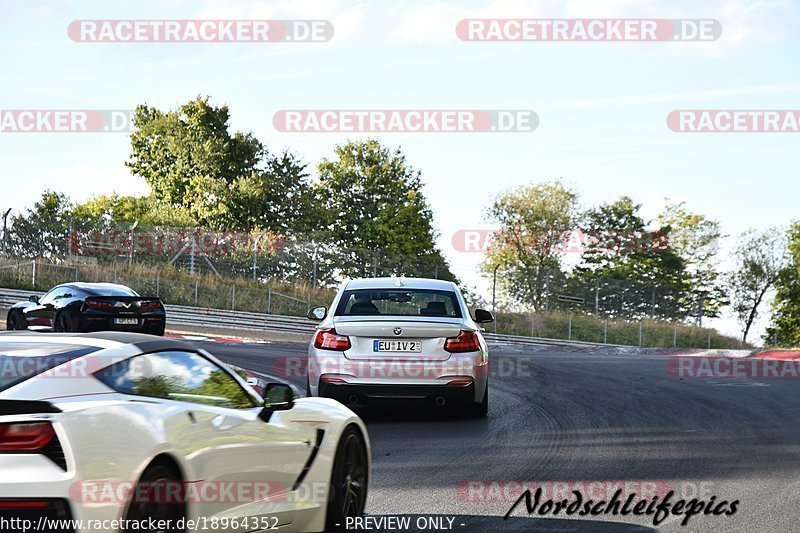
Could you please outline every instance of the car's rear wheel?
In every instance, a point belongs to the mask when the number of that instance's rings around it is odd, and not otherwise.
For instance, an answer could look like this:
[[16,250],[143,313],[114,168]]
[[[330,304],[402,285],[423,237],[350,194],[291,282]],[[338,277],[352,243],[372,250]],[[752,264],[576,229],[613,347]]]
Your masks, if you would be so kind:
[[54,328],[56,332],[70,332],[74,331],[72,320],[68,313],[64,312],[60,312],[56,317],[54,322],[55,326]]
[[8,316],[6,325],[8,330],[23,330],[27,329],[27,324],[26,320],[22,314],[18,311],[12,311]]
[[489,389],[488,382],[485,389],[484,396],[482,402],[469,404],[467,408],[467,413],[471,416],[479,418],[488,416],[488,407]]
[[358,430],[351,425],[344,432],[338,444],[331,479],[330,494],[326,517],[326,532],[338,532],[347,531],[346,523],[348,517],[353,518],[363,516],[367,497],[368,469],[368,462],[366,446]]
[[140,525],[160,521],[171,524],[170,529],[157,530],[166,533],[184,532],[185,528],[179,530],[178,525],[185,525],[186,505],[183,497],[184,493],[180,476],[170,467],[163,465],[154,465],[148,467],[132,493],[134,499],[130,502],[126,518],[131,527],[122,531],[126,533],[130,531],[142,531],[132,524]]

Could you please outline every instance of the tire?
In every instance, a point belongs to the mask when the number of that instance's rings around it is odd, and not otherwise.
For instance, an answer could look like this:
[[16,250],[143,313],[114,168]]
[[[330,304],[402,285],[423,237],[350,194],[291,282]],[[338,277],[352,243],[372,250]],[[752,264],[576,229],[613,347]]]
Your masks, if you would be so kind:
[[53,328],[55,332],[73,332],[74,330],[73,322],[71,318],[68,313],[65,311],[57,314],[54,321],[54,328]]
[[488,402],[489,392],[488,381],[486,387],[482,402],[478,403],[473,403],[468,406],[466,411],[469,416],[477,418],[485,418],[488,414]]
[[342,532],[347,531],[346,522],[347,517],[363,517],[367,497],[368,471],[368,462],[366,446],[358,430],[350,425],[344,432],[338,443],[331,477],[330,492],[326,515],[326,532]]
[[[151,518],[155,521],[164,520],[171,520],[172,529],[165,530],[171,533],[184,533],[185,529],[177,529],[178,521],[185,524],[186,512],[186,505],[182,498],[183,492],[181,490],[178,501],[168,496],[176,492],[170,485],[174,484],[183,485],[180,475],[171,468],[163,465],[151,465],[144,473],[131,494],[144,502],[135,500],[130,502],[126,513],[126,518],[129,524],[136,523],[140,524],[145,523]],[[122,530],[122,533],[142,530],[133,528]],[[159,502],[159,495],[165,497]]]
[[7,330],[27,330],[27,322],[23,314],[18,311],[11,311],[8,316],[6,324]]

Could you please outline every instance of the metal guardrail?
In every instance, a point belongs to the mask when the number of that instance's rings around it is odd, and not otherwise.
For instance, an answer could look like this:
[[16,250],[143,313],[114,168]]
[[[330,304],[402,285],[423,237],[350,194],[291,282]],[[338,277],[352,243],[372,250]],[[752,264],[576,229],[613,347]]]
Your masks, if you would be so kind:
[[[165,304],[168,326],[172,324],[227,329],[248,329],[312,335],[316,324],[305,317],[301,317],[234,311],[218,309],[172,305]],[[584,347],[596,346],[619,347],[620,345],[509,335],[484,332],[484,336],[487,342],[539,346],[563,346]],[[26,300],[32,295],[43,296],[41,292],[0,288],[0,307],[9,307],[15,303]]]

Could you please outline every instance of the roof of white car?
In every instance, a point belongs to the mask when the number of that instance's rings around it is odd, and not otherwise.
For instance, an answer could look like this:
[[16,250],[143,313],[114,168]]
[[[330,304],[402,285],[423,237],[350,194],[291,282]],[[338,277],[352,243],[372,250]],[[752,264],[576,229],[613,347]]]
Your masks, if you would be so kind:
[[456,286],[451,282],[437,279],[417,278],[412,278],[384,277],[382,278],[367,278],[350,280],[346,286],[346,290],[363,289],[390,289],[399,288],[422,289],[454,290]]

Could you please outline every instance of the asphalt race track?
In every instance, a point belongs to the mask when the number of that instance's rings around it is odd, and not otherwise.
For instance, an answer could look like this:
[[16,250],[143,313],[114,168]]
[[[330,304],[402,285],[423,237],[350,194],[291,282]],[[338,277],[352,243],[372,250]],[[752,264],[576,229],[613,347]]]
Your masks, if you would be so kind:
[[[800,531],[795,519],[800,496],[800,393],[795,379],[678,379],[667,371],[668,356],[561,352],[527,353],[524,348],[494,347],[492,354],[490,413],[487,420],[468,420],[432,407],[401,406],[357,410],[368,425],[373,446],[373,475],[367,510],[373,517],[411,517],[411,531],[418,517],[454,518],[452,531],[742,531]],[[648,516],[548,517],[528,516],[522,503],[508,521],[502,519],[520,493],[507,491],[512,480],[550,486],[608,486],[623,480],[633,487],[658,487],[657,494],[672,488],[678,497],[741,501],[733,516],[694,515],[685,528],[676,517],[655,526]],[[198,344],[230,363],[271,375],[282,374],[287,361],[304,361],[305,346],[297,344],[230,345],[206,342]],[[305,377],[288,372],[288,380],[304,389]]]

